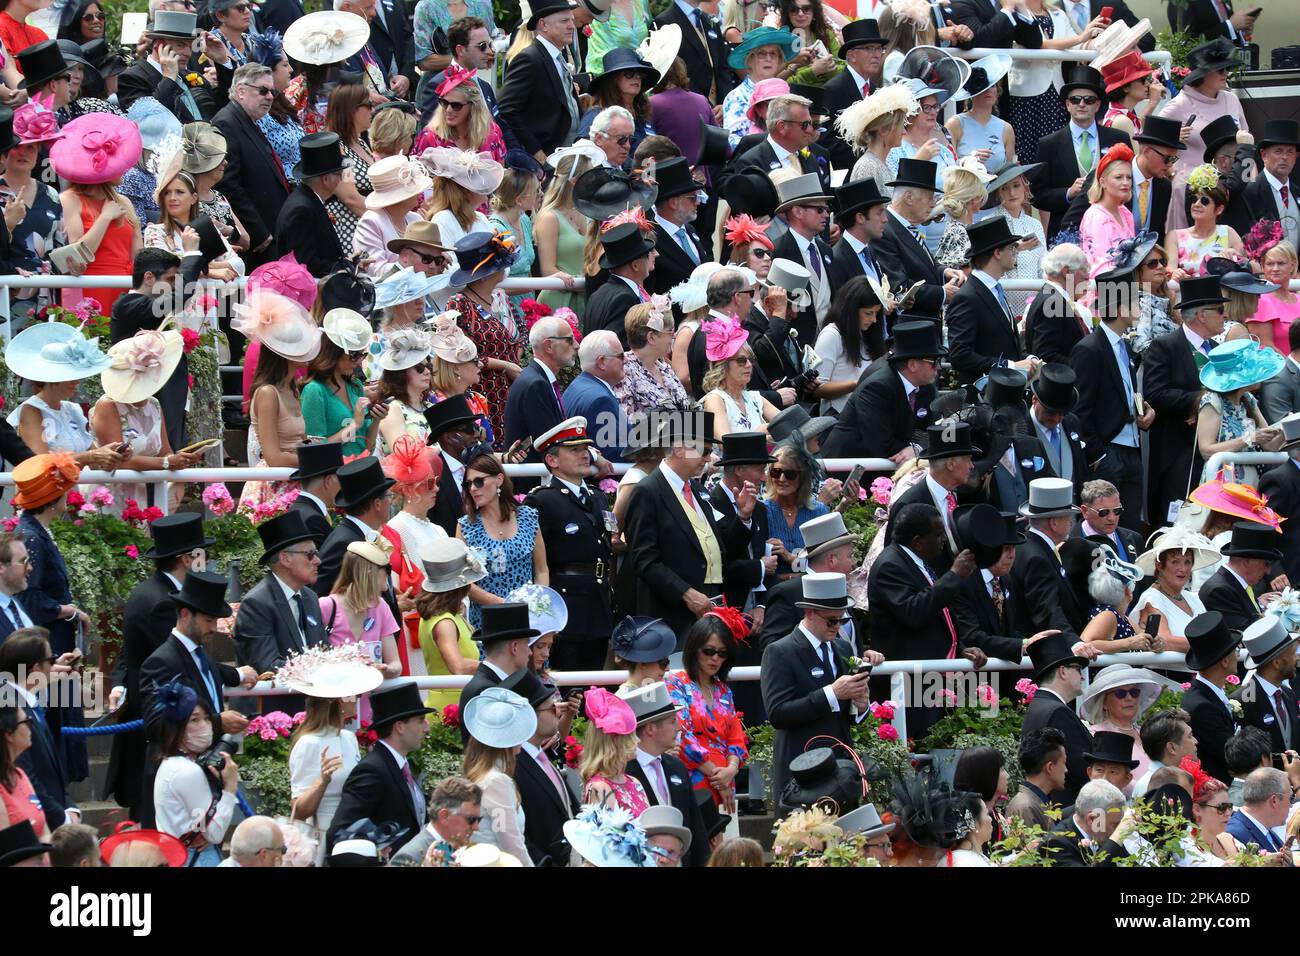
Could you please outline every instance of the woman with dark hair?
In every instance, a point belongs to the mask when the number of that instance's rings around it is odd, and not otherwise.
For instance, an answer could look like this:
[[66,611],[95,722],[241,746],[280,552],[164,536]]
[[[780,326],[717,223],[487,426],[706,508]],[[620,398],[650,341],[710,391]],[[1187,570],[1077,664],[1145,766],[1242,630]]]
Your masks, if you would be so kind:
[[381,358],[382,372],[379,384],[378,400],[387,404],[388,412],[379,425],[379,448],[382,455],[390,454],[399,436],[409,435],[421,442],[427,441],[430,427],[423,413],[428,405],[427,397],[432,385],[432,366],[429,337],[424,331],[412,328],[389,328],[387,335],[387,347]]
[[714,125],[712,107],[707,98],[691,90],[689,76],[684,61],[677,56],[660,81],[657,91],[650,96],[651,124],[659,136],[665,136],[682,148],[684,155],[695,155],[701,137],[699,121],[703,120],[706,125]]
[[988,810],[991,818],[992,840],[997,841],[1002,838],[1003,822],[997,808],[1006,802],[1008,796],[1009,776],[1005,768],[1004,755],[992,746],[978,746],[963,751],[956,765],[953,782],[953,790],[970,792],[979,796]]
[[650,90],[659,82],[659,74],[633,51],[619,49],[605,56],[603,61],[605,72],[593,79],[590,88],[591,104],[580,120],[576,136],[590,138],[592,122],[607,107],[621,107],[632,114],[634,125],[632,141],[628,148],[628,157],[632,155],[642,139],[655,133],[651,120]]
[[665,682],[672,700],[679,708],[679,756],[690,771],[692,787],[697,791],[706,791],[722,812],[734,815],[736,802],[733,781],[748,757],[744,730],[726,679],[734,662],[737,642],[745,640],[750,634],[749,624],[736,608],[723,607],[709,612],[694,623],[687,632],[683,654],[683,669],[666,674]]
[[933,772],[925,771],[900,775],[893,784],[892,805],[902,830],[914,846],[914,851],[900,853],[896,843],[896,865],[912,865],[922,867],[992,866],[981,850],[991,836],[992,820],[982,798],[976,793],[956,791],[937,779]]
[[106,21],[104,10],[99,0],[72,0],[64,10],[61,24],[57,34],[57,39],[69,39],[80,46],[105,37]]
[[249,32],[252,22],[250,0],[210,0],[208,9],[213,20],[215,28],[214,32],[229,52],[231,68],[237,68],[248,62],[252,53],[251,37]]
[[[771,553],[778,558],[777,576],[780,580],[790,576],[793,554],[805,546],[799,526],[807,521],[828,513],[829,507],[825,502],[815,499],[814,490],[821,473],[817,462],[800,444],[782,443],[773,450],[775,461],[769,466],[765,497],[763,503],[767,509],[770,535]],[[836,491],[840,486],[839,482],[832,479]]]
[[[843,61],[837,58],[842,43],[837,32],[829,23],[822,0],[779,0],[780,27],[789,29],[793,34],[801,39],[803,48],[814,52],[810,62],[794,71],[787,78],[790,84],[821,86],[844,69]],[[815,49],[819,42],[823,50]]]
[[959,789],[953,796],[953,805],[957,822],[953,834],[955,839],[937,865],[941,867],[988,867],[996,865],[985,856],[987,845],[999,838],[997,818],[991,806],[977,794]]
[[[353,234],[360,217],[366,212],[365,199],[373,190],[367,172],[374,160],[364,137],[369,128],[373,114],[373,106],[366,88],[359,84],[340,84],[330,95],[325,118],[325,128],[339,135],[345,170],[343,181],[326,205],[342,248],[350,251],[353,247]],[[345,171],[351,167],[351,177]]]
[[1206,259],[1222,257],[1244,257],[1244,247],[1240,236],[1231,226],[1219,224],[1218,220],[1227,208],[1229,197],[1216,167],[1210,164],[1204,164],[1192,170],[1186,181],[1186,194],[1190,199],[1190,226],[1168,231],[1165,240],[1165,250],[1170,264],[1169,277],[1177,281],[1202,275],[1201,267]]
[[305,132],[298,118],[297,112],[285,95],[293,76],[293,70],[283,49],[282,37],[276,30],[268,29],[261,33],[250,35],[249,59],[270,69],[275,92],[270,109],[256,124],[266,137],[282,166],[286,179],[292,180],[292,171],[300,159],[299,143]]
[[820,414],[833,415],[841,411],[862,376],[871,365],[885,354],[884,336],[880,322],[883,292],[873,278],[864,275],[852,278],[839,289],[821,326],[814,348],[821,361],[817,368],[821,382],[813,392],[821,401]]
[[468,462],[463,479],[465,514],[458,519],[456,537],[483,556],[487,576],[470,586],[469,622],[476,629],[482,625],[481,606],[505,603],[505,596],[514,589],[528,583],[549,585],[549,578],[544,541],[540,533],[536,508],[516,503],[513,485],[499,460],[486,451]]
[[26,773],[17,764],[17,760],[32,746],[33,740],[31,725],[34,718],[15,702],[0,703],[0,830],[19,824],[24,820],[28,820],[42,842],[49,842],[49,827],[40,801]]
[[356,456],[373,449],[379,423],[369,417],[369,403],[361,383],[356,380],[355,374],[366,354],[371,335],[369,323],[357,313],[333,309],[325,318],[320,352],[307,366],[307,380],[301,395],[303,414],[307,434],[331,442],[341,442],[344,456]]
[[214,743],[213,720],[209,706],[200,700],[194,690],[177,679],[156,688],[153,697],[153,715],[156,721],[155,739],[160,760],[154,782],[154,807],[158,829],[181,840],[188,849],[186,866],[217,867],[221,861],[220,848],[231,822],[237,801],[236,793],[239,781],[237,766],[228,754],[221,754],[221,768],[200,765],[196,758],[210,751]]

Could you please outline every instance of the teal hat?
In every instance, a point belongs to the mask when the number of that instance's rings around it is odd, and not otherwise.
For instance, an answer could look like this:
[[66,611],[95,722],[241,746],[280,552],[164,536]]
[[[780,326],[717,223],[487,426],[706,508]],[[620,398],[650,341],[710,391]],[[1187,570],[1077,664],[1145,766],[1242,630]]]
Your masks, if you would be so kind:
[[50,383],[78,381],[96,376],[112,365],[114,360],[100,349],[95,341],[86,338],[79,329],[61,322],[50,321],[29,326],[12,339],[5,349],[4,359],[10,370],[20,377],[32,382]]
[[1261,348],[1258,343],[1250,339],[1238,339],[1214,347],[1200,373],[1200,382],[1208,390],[1219,393],[1226,393],[1265,382],[1275,376],[1285,364],[1285,356],[1271,348]]
[[741,41],[728,57],[728,67],[742,70],[746,68],[745,60],[749,54],[764,46],[773,45],[781,48],[784,60],[788,61],[802,49],[802,40],[794,35],[789,29],[778,29],[766,26],[760,26],[745,34]]

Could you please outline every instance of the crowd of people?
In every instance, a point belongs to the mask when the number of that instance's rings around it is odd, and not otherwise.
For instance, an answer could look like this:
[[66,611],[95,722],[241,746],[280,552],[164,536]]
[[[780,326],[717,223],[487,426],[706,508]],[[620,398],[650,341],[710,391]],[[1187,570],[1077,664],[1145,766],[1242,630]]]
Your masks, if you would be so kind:
[[[115,43],[96,0],[51,7],[14,0],[0,14],[0,273],[130,277],[94,294],[109,334],[65,320],[87,310],[81,290],[12,289],[5,362],[23,394],[0,427],[20,520],[0,541],[0,735],[0,862],[138,865],[762,866],[764,851],[739,837],[752,727],[774,727],[769,808],[785,820],[776,848],[844,843],[879,865],[993,865],[1012,817],[1040,827],[1059,864],[1153,858],[1152,817],[1175,829],[1180,865],[1235,863],[1250,844],[1269,861],[1290,862],[1300,726],[1293,680],[1300,611],[1300,341],[1296,302],[1300,123],[1275,118],[1253,135],[1230,79],[1258,15],[1195,0],[1179,13],[1201,36],[1178,83],[1146,60],[1152,29],[1120,1],[1097,14],[1081,3],[893,1],[857,20],[818,0],[673,0],[655,15],[643,0],[536,0],[507,24],[484,2],[339,0],[308,14],[296,0],[151,0],[148,25],[129,50]],[[251,509],[296,492],[289,509],[257,524],[266,575],[239,600],[229,662],[212,656],[231,610],[192,496],[177,482],[151,530],[155,573],[131,594],[108,704],[120,723],[105,789],[135,823],[97,843],[70,794],[89,771],[80,704],[47,696],[82,670],[77,634],[88,626],[53,535],[83,470],[181,471],[204,460],[187,427],[190,338],[211,329],[242,373],[242,401],[223,410],[249,464],[293,469],[288,481],[245,483],[240,502]],[[1021,662],[1032,661],[1015,799],[997,750],[969,748],[950,777],[923,767],[892,781],[823,753],[891,691],[871,670],[885,661]],[[248,815],[237,765],[251,705],[224,690],[273,679],[278,709],[303,715],[292,740],[290,819]],[[461,775],[417,780],[411,758],[446,707],[456,707],[465,746]],[[915,742],[947,712],[917,686],[897,704]],[[621,687],[559,688],[551,673],[627,669]],[[1114,662],[1083,679],[1099,654],[1180,653],[1155,669]],[[844,521],[862,502],[881,506],[869,549]],[[1088,62],[1016,61],[1016,49],[1095,50]],[[587,729],[574,767],[562,742],[580,716]],[[466,678],[422,694],[408,677]],[[1181,706],[1149,712],[1161,691],[1177,689]],[[104,397],[83,407],[79,386],[97,378]],[[727,682],[732,667],[761,667],[761,680]]]

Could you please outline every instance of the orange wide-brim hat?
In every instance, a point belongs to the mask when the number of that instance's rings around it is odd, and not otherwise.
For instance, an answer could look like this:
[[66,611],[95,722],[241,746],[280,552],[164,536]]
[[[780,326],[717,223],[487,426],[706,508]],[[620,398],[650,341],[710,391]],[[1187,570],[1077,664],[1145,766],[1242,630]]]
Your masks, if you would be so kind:
[[12,475],[18,491],[13,500],[13,506],[29,510],[38,508],[58,499],[76,485],[82,470],[70,453],[39,454],[22,462],[14,468]]

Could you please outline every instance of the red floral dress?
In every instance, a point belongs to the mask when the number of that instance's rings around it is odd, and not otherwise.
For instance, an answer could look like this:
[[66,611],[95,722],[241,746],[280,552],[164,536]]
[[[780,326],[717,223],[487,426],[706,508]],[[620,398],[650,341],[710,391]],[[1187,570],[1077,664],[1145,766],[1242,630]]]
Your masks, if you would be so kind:
[[725,768],[732,756],[738,757],[742,767],[748,758],[744,731],[730,690],[725,683],[715,681],[712,705],[706,701],[698,686],[684,671],[671,672],[665,676],[666,687],[673,703],[685,708],[678,713],[680,757],[690,772],[694,790],[707,790],[717,803],[722,803],[721,795],[714,791],[699,767],[706,762]]
[[324,111],[317,111],[315,103],[309,101],[307,78],[300,74],[292,79],[284,91],[284,95],[296,112],[305,134],[309,134],[326,131]]
[[[497,123],[492,122],[487,135],[477,152],[489,154],[494,161],[504,164],[507,148],[503,134]],[[412,153],[413,156],[420,156],[425,149],[438,147],[459,148],[455,141],[441,137],[430,126],[426,126],[417,137]]]
[[[503,323],[467,294],[455,294],[448,300],[447,309],[460,312],[460,325],[477,347],[480,360],[496,359],[518,364],[521,358],[523,338],[523,315],[511,305],[513,329],[508,329]],[[483,369],[478,389],[486,399],[489,419],[497,442],[502,441],[505,435],[504,412],[510,381],[503,371]]]

